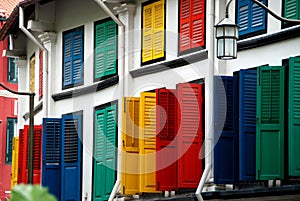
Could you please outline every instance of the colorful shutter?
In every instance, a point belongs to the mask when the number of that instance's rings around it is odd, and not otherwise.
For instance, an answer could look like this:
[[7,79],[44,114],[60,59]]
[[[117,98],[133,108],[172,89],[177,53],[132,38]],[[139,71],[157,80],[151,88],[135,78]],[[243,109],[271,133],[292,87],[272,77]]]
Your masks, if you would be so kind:
[[205,14],[204,16],[205,10],[205,1],[203,0],[180,0],[180,45],[179,43],[180,52],[193,48],[204,46],[205,38]]
[[64,48],[64,60],[63,77],[63,86],[65,87],[74,84],[82,83],[83,81],[83,30],[82,28],[75,31],[64,35],[64,42],[63,40]]
[[61,127],[61,119],[43,118],[42,151],[42,159],[43,157],[42,166],[42,186],[48,187],[50,193],[54,195],[58,198],[60,198],[60,178],[61,148],[60,144],[61,132],[62,132]]
[[26,166],[27,154],[28,154],[27,150],[28,138],[27,139],[28,133],[28,128],[27,130],[25,125],[24,129],[20,129],[19,132],[19,150],[23,150],[21,151],[19,151],[18,162],[18,184],[22,183],[26,183]]
[[263,180],[284,179],[284,115],[284,97],[285,99],[284,90],[284,66],[263,66],[258,68],[258,77],[257,100],[257,109],[256,138],[256,172],[257,170],[256,179],[259,180]]
[[289,176],[300,176],[300,150],[299,152],[300,144],[300,91],[298,90],[300,86],[300,57],[293,57],[289,59],[289,94],[288,123],[288,145],[289,149],[288,154],[289,159],[288,163],[289,169]]
[[[266,29],[266,11],[258,5],[250,0],[238,0],[238,13],[237,20],[239,27],[239,34],[240,36],[264,30]],[[267,4],[267,0],[258,0],[262,3],[266,5]]]
[[33,56],[30,60],[30,82],[29,84],[30,92],[33,93],[35,92],[35,56]]
[[8,118],[7,120],[6,143],[6,163],[11,163],[12,161],[13,142],[14,132],[16,123],[16,119]]
[[142,63],[153,60],[161,58],[165,56],[165,31],[164,33],[165,25],[165,11],[164,4],[165,4],[164,0],[159,0],[143,7],[143,24],[142,53]]
[[140,124],[139,122],[140,127],[139,136],[140,158],[140,186],[141,192],[150,193],[156,192],[156,172],[155,174],[156,164],[155,156],[156,148],[156,97],[155,93],[149,92],[142,92],[140,98]]
[[255,162],[256,158],[255,152],[256,142],[256,108],[257,74],[257,69],[248,69],[246,70],[240,70],[238,75],[239,91],[239,177],[240,181],[251,181],[255,180],[256,164]]
[[13,141],[13,145],[12,162],[12,168],[11,185],[11,191],[12,189],[16,184],[17,186],[18,180],[18,162],[19,146],[19,137],[14,137]]
[[178,137],[178,153],[177,157],[179,158],[178,163],[178,188],[197,188],[203,172],[202,155],[202,145],[204,136],[203,131],[203,110],[202,106],[203,100],[203,93],[202,89],[203,85],[199,84],[181,83],[177,85],[178,101],[178,105],[177,109],[178,113],[177,117]]
[[284,17],[288,19],[299,19],[300,17],[300,2],[297,0],[284,0]]
[[34,153],[33,158],[33,184],[40,184],[41,182],[41,168],[42,146],[42,126],[34,126],[34,136],[33,149]]
[[156,189],[160,191],[168,191],[177,190],[177,147],[177,141],[175,137],[177,133],[176,125],[177,115],[176,111],[177,107],[177,94],[176,90],[164,89],[156,89],[156,102],[157,106],[156,111],[156,163]]
[[43,52],[44,51],[40,50],[39,55],[39,98],[40,100],[43,96]]
[[62,118],[62,125],[61,148],[62,146],[61,154],[62,158],[61,159],[61,182],[60,180],[61,188],[61,195],[60,200],[63,201],[71,200],[74,201],[81,201],[81,169],[82,159],[81,161],[82,153],[82,115],[64,115]]
[[102,78],[102,77],[111,75],[116,74],[117,70],[117,27],[115,22],[111,20],[106,22],[99,24],[95,26],[95,79],[97,79]]
[[139,115],[140,99],[131,97],[124,97],[123,100],[122,126],[122,173],[121,188],[122,194],[133,194],[140,193],[139,178],[140,180],[139,169]]
[[93,201],[108,200],[116,179],[116,142],[116,132],[117,116],[116,105],[112,105],[102,109],[96,110],[95,115],[95,122],[94,153],[94,167],[93,190]]
[[237,121],[238,123],[237,114],[237,88],[236,77],[223,76],[221,77],[215,77],[216,97],[216,102],[215,115],[217,126],[215,129],[215,137],[214,160],[214,183],[219,184],[234,183],[238,177],[238,146]]

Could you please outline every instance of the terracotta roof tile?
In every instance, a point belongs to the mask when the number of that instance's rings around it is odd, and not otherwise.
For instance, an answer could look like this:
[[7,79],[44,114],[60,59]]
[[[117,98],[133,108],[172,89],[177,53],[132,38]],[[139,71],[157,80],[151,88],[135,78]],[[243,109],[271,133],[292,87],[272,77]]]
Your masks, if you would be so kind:
[[8,18],[11,13],[16,6],[19,2],[24,1],[22,0],[1,0],[0,3],[0,17],[3,17]]

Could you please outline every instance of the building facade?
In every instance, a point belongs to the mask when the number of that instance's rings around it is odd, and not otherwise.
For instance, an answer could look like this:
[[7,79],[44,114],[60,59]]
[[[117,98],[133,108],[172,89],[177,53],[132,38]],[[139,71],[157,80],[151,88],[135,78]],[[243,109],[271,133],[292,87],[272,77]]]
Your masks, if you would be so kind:
[[[284,155],[292,152],[294,145],[287,145],[291,149],[288,153],[281,146],[284,142],[285,126],[294,118],[280,119],[278,114],[284,113],[284,101],[276,99],[282,85],[269,88],[261,88],[254,77],[255,90],[251,97],[258,102],[246,107],[238,90],[251,86],[243,83],[241,70],[255,68],[254,74],[267,72],[272,77],[272,71],[259,66],[279,66],[286,65],[290,57],[298,56],[299,26],[282,23],[267,15],[265,11],[249,0],[233,2],[229,8],[229,16],[239,24],[238,59],[231,61],[221,61],[216,58],[215,26],[225,15],[225,1],[185,0],[161,0],[111,1],[92,0],[83,2],[79,0],[41,0],[37,1],[25,0],[16,7],[1,31],[1,40],[11,35],[14,48],[6,53],[17,57],[19,76],[19,91],[35,92],[35,125],[42,125],[43,129],[41,183],[49,186],[51,192],[62,200],[108,200],[115,186],[121,194],[137,194],[176,190],[187,187],[193,189],[197,188],[203,172],[209,171],[208,177],[203,179],[219,184],[237,184],[242,181],[279,180],[288,179],[294,172],[285,178],[284,160],[294,161],[297,165],[297,157]],[[175,146],[176,153],[183,153],[174,159],[180,161],[174,166],[177,180],[172,183],[172,187],[161,188],[162,180],[159,184],[155,177],[162,178],[162,174],[158,174],[155,152],[160,149],[156,144],[161,136],[157,123],[160,112],[155,105],[160,105],[167,112],[159,118],[173,118],[173,109],[180,118],[175,118],[176,123],[175,130],[168,130],[166,135],[171,137],[178,128],[178,143],[188,142]],[[284,17],[298,19],[299,3],[287,0],[274,2],[263,1],[268,7]],[[18,101],[18,129],[29,124],[28,113],[28,98],[21,97]],[[169,104],[163,105],[163,92],[158,89],[173,90],[179,106],[166,110]],[[256,125],[256,108],[262,108],[258,116],[269,119],[278,129],[270,130],[270,123],[264,121]],[[241,124],[241,116],[249,107],[252,115],[249,123]],[[254,135],[241,135],[248,124],[254,129]],[[275,155],[270,151],[268,139],[272,139],[277,148]],[[202,164],[192,169],[196,160]],[[174,163],[171,159],[162,169]],[[268,118],[266,114],[265,107],[270,109]],[[258,142],[255,136],[262,136],[262,140]],[[280,81],[284,78],[277,75],[273,75]],[[166,120],[168,127],[172,127],[171,121]],[[256,89],[261,93],[256,99]],[[132,167],[128,173],[123,168]],[[185,102],[193,102],[185,108]],[[260,143],[266,148],[258,149]],[[250,144],[242,145],[247,139]],[[295,65],[292,58],[289,65]],[[135,124],[127,123],[127,118]],[[173,155],[167,151],[166,157]],[[137,153],[138,157],[127,153]],[[276,133],[274,140],[270,135]],[[275,112],[269,108],[278,108]],[[260,125],[267,124],[267,129]],[[263,105],[267,99],[269,104]]]

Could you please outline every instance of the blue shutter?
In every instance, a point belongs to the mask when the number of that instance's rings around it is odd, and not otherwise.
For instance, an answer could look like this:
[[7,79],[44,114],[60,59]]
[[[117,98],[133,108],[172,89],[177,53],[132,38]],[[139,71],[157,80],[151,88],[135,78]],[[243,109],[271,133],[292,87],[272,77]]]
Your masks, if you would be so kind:
[[42,149],[42,159],[43,157],[42,166],[42,185],[48,187],[50,193],[54,194],[58,198],[60,198],[60,162],[61,148],[60,144],[61,132],[61,119],[43,118],[43,126]]
[[79,31],[74,32],[73,37],[73,60],[73,84],[75,84],[83,82],[83,32],[81,28]]
[[[256,4],[250,0],[238,0],[238,5],[237,7],[238,11],[237,22],[239,26],[239,34],[240,36],[265,30],[266,28],[266,13],[263,8]],[[266,5],[267,5],[267,0],[258,0]]]
[[64,39],[63,43],[64,47],[63,49],[64,53],[63,62],[64,66],[63,71],[63,86],[66,87],[70,85],[81,83],[83,82],[83,30],[82,28],[72,32],[68,33],[64,35]]
[[257,69],[249,69],[247,70],[240,70],[239,75],[238,73],[239,79],[239,179],[242,181],[251,181],[255,180],[256,168],[255,164],[256,158],[255,152],[256,146],[256,100],[257,78]]
[[63,77],[63,86],[67,86],[72,84],[72,36],[71,34],[67,34],[65,35],[64,36],[64,59],[63,64],[64,62]]
[[237,125],[238,120],[237,117],[237,88],[236,77],[223,76],[221,77],[215,77],[216,97],[216,112],[215,116],[217,124],[215,131],[215,138],[214,161],[214,182],[217,184],[233,183],[237,181],[238,173],[238,158]]
[[62,119],[62,130],[61,145],[62,149],[61,162],[61,201],[81,201],[81,168],[82,146],[82,141],[81,143],[82,135],[82,117],[79,115],[64,115]]

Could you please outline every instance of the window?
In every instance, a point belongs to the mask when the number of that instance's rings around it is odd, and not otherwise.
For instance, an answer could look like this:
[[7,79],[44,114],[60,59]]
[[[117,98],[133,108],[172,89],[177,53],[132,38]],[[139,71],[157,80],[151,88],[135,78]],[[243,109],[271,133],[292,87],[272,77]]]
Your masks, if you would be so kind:
[[[266,12],[264,9],[250,0],[238,0],[237,7],[238,11],[237,12],[237,23],[239,26],[239,35],[241,38],[245,38],[245,37],[257,35],[266,32],[267,17]],[[267,0],[258,0],[266,5],[267,5]]]
[[7,121],[6,138],[6,163],[11,164],[12,160],[12,154],[13,138],[14,136],[17,132],[17,119],[15,118],[8,118]]
[[18,81],[18,69],[16,64],[14,63],[15,59],[11,58],[8,58],[8,82],[17,83]]
[[182,53],[185,51],[190,50],[196,48],[203,47],[205,44],[205,0],[180,0],[180,12],[179,35],[180,33],[179,40],[179,52]]
[[67,32],[63,33],[63,82],[62,80],[63,85],[63,89],[83,84],[83,27],[80,27]]
[[39,55],[39,99],[41,100],[43,96],[43,52],[44,51],[40,50]]
[[[284,17],[288,19],[300,19],[300,1],[298,0],[283,0],[283,17]],[[297,24],[291,23],[283,23],[283,28],[289,27]]]
[[117,72],[117,26],[115,22],[110,19],[109,20],[96,22],[95,25],[94,32],[95,30],[95,40],[94,44],[95,48],[94,57],[94,81],[96,81],[104,78],[108,76],[115,75]]
[[33,55],[30,60],[30,80],[29,82],[30,92],[33,93],[35,92],[35,56]]
[[142,14],[143,12],[142,19],[142,30],[143,28],[142,35],[142,64],[156,61],[165,59],[165,31],[164,33],[165,27],[165,4],[164,0],[159,0],[157,1],[151,2],[143,5]]

